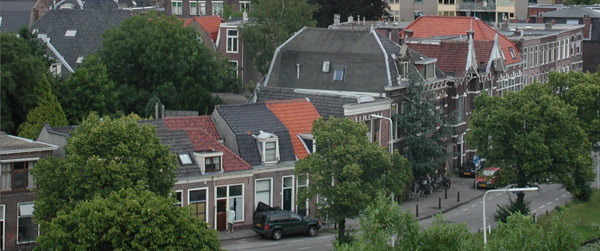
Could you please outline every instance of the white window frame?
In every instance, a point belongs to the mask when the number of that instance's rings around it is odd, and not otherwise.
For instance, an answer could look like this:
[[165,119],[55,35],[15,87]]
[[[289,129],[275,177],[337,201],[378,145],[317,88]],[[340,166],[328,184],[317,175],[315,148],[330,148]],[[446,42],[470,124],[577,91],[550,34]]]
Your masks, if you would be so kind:
[[0,244],[0,249],[5,250],[6,235],[6,231],[5,226],[6,216],[5,205],[3,204],[1,205],[0,206],[0,227],[2,231],[2,236],[0,236],[1,246]]
[[[190,7],[190,16],[194,16],[198,15],[198,2],[196,1],[189,1]],[[197,5],[194,7],[191,5],[193,4]]]
[[[212,1],[212,15],[222,16],[224,11],[224,1]],[[220,12],[217,12],[217,10],[215,10],[219,8],[215,8],[215,6],[220,6]]]
[[[239,51],[239,33],[238,29],[226,29],[226,39],[227,37],[226,52],[229,53],[238,53]],[[235,31],[236,33],[236,35],[230,35],[229,32],[231,31]],[[231,49],[230,47],[230,43],[232,44]]]
[[203,176],[206,172],[206,158],[220,157],[220,163],[219,170],[213,171],[210,172],[224,172],[223,165],[223,157],[224,153],[222,152],[194,152],[194,156]]
[[[299,184],[300,179],[298,178],[304,176],[302,175],[296,176],[296,186],[295,191],[296,189],[296,196],[298,193],[298,191],[300,187],[308,187],[310,183],[308,174],[304,174],[306,175],[306,185],[299,185]],[[305,202],[306,208],[306,216],[310,215],[310,205],[309,207],[310,200],[307,198]],[[294,212],[298,213],[299,208],[297,203],[295,206],[296,211]]]
[[[295,208],[295,185],[294,187],[295,181],[295,175],[288,175],[286,176],[282,176],[281,181],[281,208],[283,209],[284,198],[283,197],[284,195],[283,190],[287,188],[291,189],[292,193],[291,200],[291,210],[289,211],[293,211]],[[285,183],[284,182],[285,178],[290,178],[290,176],[292,180],[292,184],[291,187],[284,187]]]
[[62,65],[61,63],[52,63],[50,67],[50,71],[52,74],[56,76],[60,76],[61,75]]
[[247,7],[247,13],[251,12],[250,11],[251,5],[250,1],[239,1],[240,7],[240,12],[244,12],[244,10],[243,6],[246,5]]
[[[23,202],[21,203],[17,203],[17,227],[16,225],[17,233],[17,244],[24,244],[31,243],[35,243],[35,240],[31,241],[20,242],[19,239],[19,227],[20,219],[22,218],[31,217],[33,220],[33,211],[31,215],[24,216],[20,215],[20,209],[21,205],[28,204],[34,204],[34,202]],[[37,233],[36,240],[38,236],[39,238],[39,224],[35,224],[37,225]]]
[[176,190],[173,192],[175,195],[174,197],[177,201],[177,197],[176,195],[177,193],[181,193],[181,201],[175,203],[176,206],[184,207],[183,206],[184,197],[183,190]]
[[258,205],[259,201],[257,201],[256,196],[257,190],[256,192],[257,183],[261,181],[267,180],[271,181],[270,182],[269,199],[270,201],[268,205],[271,206],[273,206],[273,177],[269,178],[255,179],[254,190],[254,200],[255,204],[254,209]]
[[523,57],[524,65],[524,69],[527,69],[528,67],[528,47],[525,46],[523,49],[524,50]]
[[[182,15],[183,3],[183,1],[171,1],[172,14],[177,15]],[[178,7],[175,5],[179,4],[180,6]]]
[[[311,133],[306,133],[308,134],[299,134],[297,135],[306,150],[307,150],[308,154],[310,154],[316,152],[316,146],[315,142],[314,137]],[[308,144],[307,146],[303,139],[312,140],[312,149],[309,149]]]
[[[220,199],[226,199],[228,204],[226,210],[230,209],[229,200],[232,198],[239,198],[241,197],[242,201],[241,205],[241,219],[239,220],[234,220],[234,222],[244,222],[245,216],[245,191],[244,184],[242,183],[238,183],[236,184],[220,185],[215,187],[214,199],[215,203]],[[233,186],[238,186],[241,185],[242,187],[241,192],[242,190],[242,196],[230,196],[230,187]],[[217,189],[220,187],[226,187],[226,196],[224,197],[218,197],[217,193]],[[217,211],[216,204],[215,205],[214,215],[217,215]],[[216,225],[216,216],[215,218],[215,227]],[[236,211],[236,213],[236,219],[238,215]]]
[[206,1],[198,1],[198,15],[202,15],[200,16],[206,15]]
[[394,139],[398,139],[398,118],[399,110],[400,108],[398,103],[392,103],[391,106],[390,113],[393,119],[394,117],[396,118],[391,120],[393,120],[392,126],[391,124],[393,130],[393,134],[391,138]]
[[[185,205],[189,207],[191,204],[190,197],[191,199],[190,193],[194,191],[205,190],[206,194],[205,198],[205,222],[208,223],[209,215],[208,207],[209,203],[209,191],[207,187],[202,187],[204,188],[198,188],[188,189],[187,194],[188,192],[187,201],[187,205]],[[196,217],[194,214],[193,217]]]
[[233,65],[234,63],[235,65],[235,75],[238,75],[239,73],[239,62],[236,60],[229,60],[229,63]]
[[[278,136],[272,133],[269,133],[272,135],[268,138],[258,138],[258,136],[254,136],[256,137],[259,149],[259,152],[261,156],[261,161],[263,164],[267,164],[278,163],[280,159],[279,148],[279,143]],[[267,161],[266,158],[266,143],[269,142],[275,142],[275,160],[273,161]]]

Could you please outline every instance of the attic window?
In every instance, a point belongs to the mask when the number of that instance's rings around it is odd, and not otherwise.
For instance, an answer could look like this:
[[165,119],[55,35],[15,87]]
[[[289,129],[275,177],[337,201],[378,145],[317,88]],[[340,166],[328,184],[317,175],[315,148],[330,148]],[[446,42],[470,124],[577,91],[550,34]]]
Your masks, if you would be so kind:
[[260,131],[261,134],[253,136],[257,139],[257,143],[261,158],[263,164],[276,163],[278,162],[280,158],[279,153],[278,136],[274,134],[266,132]]
[[334,67],[334,72],[333,81],[343,82],[344,78],[345,71],[344,67]]
[[516,55],[513,47],[509,47],[509,51],[511,55],[512,59],[516,59]]
[[192,161],[190,155],[186,153],[187,154],[179,154],[179,159],[182,165],[187,165],[192,164]]
[[79,56],[76,61],[77,64],[81,64],[83,62],[84,56]]
[[194,152],[194,156],[197,162],[202,174],[204,174],[207,172],[218,172],[223,171],[223,152],[207,151],[209,152]]
[[315,152],[316,148],[315,149],[314,139],[312,134],[298,134],[299,139],[300,139],[303,144],[305,148],[309,154]]
[[68,30],[65,32],[65,36],[68,37],[75,37],[75,36],[77,32],[77,30]]
[[327,73],[330,71],[330,61],[324,61],[323,63],[322,72]]
[[435,77],[435,63],[428,63],[430,64],[426,64],[425,69],[425,74],[424,74],[426,79],[433,78]]

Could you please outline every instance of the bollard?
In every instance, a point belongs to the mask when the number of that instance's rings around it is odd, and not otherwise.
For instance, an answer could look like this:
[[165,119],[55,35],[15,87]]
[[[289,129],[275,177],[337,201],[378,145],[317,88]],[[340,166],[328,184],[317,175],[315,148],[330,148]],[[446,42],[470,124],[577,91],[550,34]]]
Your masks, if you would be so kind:
[[538,223],[537,222],[537,214],[534,214],[534,222]]
[[441,209],[441,196],[438,201],[438,209]]
[[546,217],[548,214],[548,210],[546,210]]
[[568,201],[565,202],[565,207],[568,206]]
[[418,204],[416,204],[416,216],[418,219],[419,215],[419,211]]
[[446,200],[448,196],[447,195],[447,188],[445,188],[445,198]]
[[457,191],[457,202],[460,202],[460,193],[461,192]]
[[492,224],[488,225],[489,229],[488,233],[491,234],[491,225]]
[[481,233],[481,229],[479,227],[478,230],[478,234]]

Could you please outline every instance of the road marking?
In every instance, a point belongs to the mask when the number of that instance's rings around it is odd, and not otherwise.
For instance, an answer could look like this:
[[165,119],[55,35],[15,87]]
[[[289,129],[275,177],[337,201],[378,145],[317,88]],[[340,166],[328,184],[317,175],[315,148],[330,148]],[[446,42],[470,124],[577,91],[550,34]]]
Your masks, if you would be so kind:
[[475,204],[470,207],[472,208],[476,206],[477,205]]
[[463,212],[468,210],[468,208],[466,208],[462,210]]
[[310,249],[313,247],[303,247],[301,248],[296,249],[298,250],[303,250]]
[[560,198],[555,198],[554,202],[555,201],[558,201],[559,199]]
[[458,212],[453,215],[458,215],[459,213]]
[[542,209],[546,206],[544,205],[543,205],[538,208],[541,209]]
[[292,243],[304,241],[305,240],[291,240],[293,241],[289,241]]
[[565,197],[566,195],[567,194],[563,194],[562,196],[561,194],[561,198]]
[[535,213],[537,209],[535,209],[530,212]]
[[552,202],[548,202],[548,203],[545,204],[548,205],[552,204]]
[[492,197],[489,197],[488,200],[492,200]]
[[333,244],[327,244],[324,246],[333,246]]

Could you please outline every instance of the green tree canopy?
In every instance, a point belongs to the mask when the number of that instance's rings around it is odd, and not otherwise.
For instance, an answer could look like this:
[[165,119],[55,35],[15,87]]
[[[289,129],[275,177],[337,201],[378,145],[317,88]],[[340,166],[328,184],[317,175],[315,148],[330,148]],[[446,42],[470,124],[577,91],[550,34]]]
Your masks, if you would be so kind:
[[140,126],[137,122],[138,118],[133,115],[116,119],[106,117],[102,119],[93,113],[71,134],[65,147],[66,159],[48,158],[40,160],[32,172],[36,181],[37,189],[34,215],[37,222],[41,224],[43,232],[47,223],[61,210],[71,209],[76,202],[93,199],[96,195],[107,196],[112,192],[125,188],[129,188],[141,183],[145,188],[163,197],[168,195],[174,183],[174,172],[177,168],[175,156],[169,152],[168,146],[162,146],[157,137],[156,129],[149,125]]
[[35,86],[34,93],[37,100],[37,106],[27,114],[27,120],[18,127],[18,135],[25,138],[36,139],[39,134],[44,123],[48,123],[52,126],[65,126],[69,124],[59,102],[53,93],[49,82],[44,78]]
[[363,16],[367,21],[378,20],[383,17],[388,17],[389,15],[388,11],[389,7],[386,1],[376,0],[311,0],[311,3],[317,4],[321,6],[319,10],[315,15],[315,17],[319,27],[325,28],[332,24],[333,24],[334,14],[340,14],[342,21],[346,21],[349,16],[354,16],[354,20],[363,19]]
[[249,15],[253,21],[245,24],[242,29],[242,33],[246,52],[257,68],[263,75],[267,74],[272,58],[277,47],[302,28],[306,26],[311,27],[315,27],[315,22],[313,18],[314,14],[317,11],[318,5],[312,5],[306,0],[254,0]]
[[[585,132],[578,126],[579,122],[576,116],[576,108],[568,105],[551,93],[551,89],[547,85],[535,84],[527,87],[520,92],[509,94],[505,97],[490,97],[486,95],[478,97],[475,101],[475,108],[469,121],[470,129],[467,141],[478,149],[478,154],[501,168],[497,181],[499,185],[516,184],[519,188],[543,183],[554,182],[563,184],[570,193],[576,196],[584,194],[586,188],[593,179],[593,173],[591,168],[590,147]],[[523,192],[518,197],[517,202],[523,202]]]
[[70,77],[67,81],[59,83],[58,88],[62,106],[70,122],[74,124],[78,124],[91,112],[95,112],[101,115],[114,114],[120,109],[119,104],[119,93],[117,92],[115,83],[109,79],[106,70],[106,66],[95,56],[88,56]]
[[37,240],[36,250],[220,250],[220,244],[215,230],[208,229],[205,222],[192,216],[188,208],[179,207],[174,205],[174,199],[162,197],[141,188],[135,189],[129,188],[111,192],[108,197],[96,196],[88,201],[83,201],[72,208],[59,212],[56,218],[51,221],[45,231]]
[[32,46],[28,40],[18,37],[13,34],[4,32],[0,34],[0,44],[2,45],[0,49],[1,84],[1,130],[11,134],[16,134],[18,126],[27,120],[28,112],[36,106],[37,100],[34,91],[35,87],[47,80],[48,68],[47,63]]
[[106,66],[109,76],[117,85],[118,89],[122,96],[121,101],[125,113],[133,112],[142,113],[146,104],[151,97],[156,96],[170,109],[191,110],[204,112],[208,106],[210,111],[216,102],[208,91],[229,91],[240,87],[240,81],[228,62],[217,58],[216,54],[199,40],[200,34],[191,28],[183,27],[182,21],[173,16],[158,15],[155,11],[147,15],[136,15],[126,20],[117,28],[107,30],[103,35],[103,47],[99,54]]
[[[366,136],[367,130],[366,125],[345,119],[330,118],[326,123],[322,118],[314,122],[312,131],[318,151],[297,162],[295,171],[299,175],[309,174],[310,186],[300,194],[300,201],[307,198],[313,198],[318,195],[321,201],[326,201],[319,210],[320,214],[335,218],[339,225],[338,239],[345,243],[345,220],[356,216],[373,201],[373,194],[382,188],[384,173],[394,165],[386,149],[374,143],[369,143]],[[404,158],[397,157],[393,159],[399,161]],[[395,166],[409,167],[407,165],[399,164]],[[389,179],[388,182],[403,182]]]

